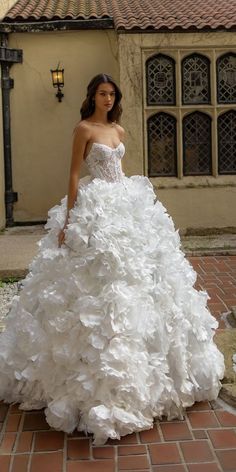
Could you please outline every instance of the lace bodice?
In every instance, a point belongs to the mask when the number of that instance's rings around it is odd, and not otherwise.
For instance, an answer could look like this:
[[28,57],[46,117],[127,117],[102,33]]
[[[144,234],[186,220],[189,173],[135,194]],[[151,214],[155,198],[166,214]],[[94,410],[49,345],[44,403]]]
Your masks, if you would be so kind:
[[91,150],[87,156],[86,161],[89,171],[92,177],[102,179],[110,182],[119,181],[123,180],[124,174],[122,171],[121,164],[121,158],[124,156],[125,150],[124,144],[121,142],[116,148],[112,148],[104,144],[98,143],[93,143]]

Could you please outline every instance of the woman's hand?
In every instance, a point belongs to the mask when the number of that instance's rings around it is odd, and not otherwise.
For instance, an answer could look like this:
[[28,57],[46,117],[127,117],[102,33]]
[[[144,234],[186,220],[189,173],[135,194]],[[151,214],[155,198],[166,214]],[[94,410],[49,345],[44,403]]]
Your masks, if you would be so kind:
[[64,226],[60,231],[58,235],[58,247],[60,248],[63,243],[64,243],[65,239],[65,232],[66,226]]

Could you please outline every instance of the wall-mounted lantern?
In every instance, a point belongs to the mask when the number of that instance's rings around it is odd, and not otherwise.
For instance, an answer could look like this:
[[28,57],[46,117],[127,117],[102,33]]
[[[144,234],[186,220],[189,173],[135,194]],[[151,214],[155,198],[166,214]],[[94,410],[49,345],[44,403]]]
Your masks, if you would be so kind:
[[61,102],[64,95],[61,90],[64,86],[64,69],[60,69],[58,63],[57,69],[53,70],[51,70],[53,87],[57,88],[58,90],[56,94],[56,98],[57,97],[59,102]]

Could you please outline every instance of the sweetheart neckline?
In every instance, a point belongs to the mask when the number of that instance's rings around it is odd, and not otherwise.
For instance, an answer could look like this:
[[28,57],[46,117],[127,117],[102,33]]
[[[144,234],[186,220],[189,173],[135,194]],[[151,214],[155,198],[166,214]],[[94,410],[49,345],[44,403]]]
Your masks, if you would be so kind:
[[91,146],[90,150],[87,155],[85,159],[85,161],[87,160],[95,144],[96,145],[101,146],[105,147],[104,146],[109,149],[113,151],[117,149],[122,145],[124,146],[124,144],[121,140],[120,143],[115,147],[114,148],[105,144],[96,142],[93,142]]

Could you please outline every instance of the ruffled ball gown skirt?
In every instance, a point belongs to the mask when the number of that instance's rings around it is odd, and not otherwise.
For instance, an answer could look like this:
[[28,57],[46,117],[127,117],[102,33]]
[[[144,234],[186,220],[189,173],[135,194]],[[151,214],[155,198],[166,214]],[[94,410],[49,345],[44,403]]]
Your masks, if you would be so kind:
[[144,176],[125,177],[120,168],[125,146],[121,143],[114,149],[95,142],[87,158],[90,176],[80,180],[77,199],[71,212],[64,245],[58,249],[58,234],[65,221],[67,197],[62,198],[61,204],[50,209],[46,226],[49,230],[39,243],[39,251],[29,267],[29,272],[18,295],[14,297],[7,319],[6,330],[0,335],[0,398],[8,402],[19,402],[22,409],[45,408],[46,419],[51,427],[71,433],[75,428],[94,434],[94,444],[104,444],[108,438],[118,438],[129,433],[153,427],[153,417],[182,418],[185,408],[200,400],[217,398],[224,371],[223,357],[212,340],[217,323],[206,307],[208,293],[194,289],[196,274],[181,250],[179,236],[170,217],[161,203],[157,200],[150,181]]

